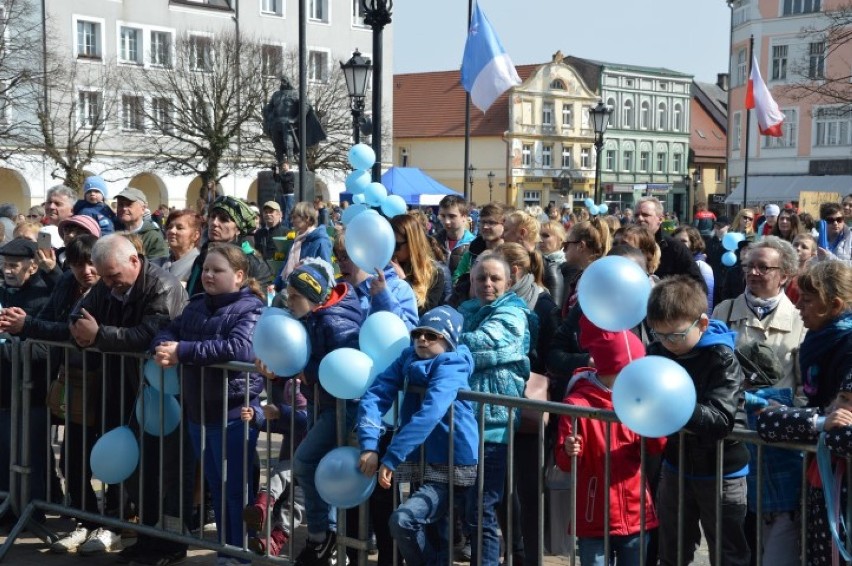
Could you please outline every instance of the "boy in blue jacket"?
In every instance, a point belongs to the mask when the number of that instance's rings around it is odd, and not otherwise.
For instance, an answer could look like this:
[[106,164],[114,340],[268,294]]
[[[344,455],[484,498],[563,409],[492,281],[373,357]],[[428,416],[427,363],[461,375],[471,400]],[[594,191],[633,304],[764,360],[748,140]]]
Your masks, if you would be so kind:
[[[395,474],[398,480],[421,482],[421,488],[392,514],[388,524],[406,564],[447,564],[449,547],[446,516],[449,506],[449,485],[451,480],[459,497],[476,481],[478,445],[478,431],[471,403],[456,398],[459,391],[470,391],[469,381],[473,368],[473,358],[467,346],[457,344],[463,321],[461,315],[451,307],[440,306],[425,313],[411,334],[413,345],[405,350],[391,366],[379,375],[360,401],[357,427],[361,449],[360,470],[369,477],[378,472],[378,484],[385,489],[390,488]],[[378,453],[379,437],[383,431],[382,416],[389,411],[400,391],[404,395],[399,413],[398,429],[380,461]],[[437,523],[440,540],[434,547],[426,534],[426,526]],[[450,406],[454,406],[454,437],[450,437]],[[425,468],[420,478],[420,446],[425,452]],[[448,462],[450,441],[454,449],[454,462]],[[425,389],[425,394],[409,390],[409,385]]]
[[84,198],[77,201],[73,208],[73,215],[82,215],[91,217],[96,220],[103,236],[114,233],[117,218],[114,212],[105,202],[108,195],[108,191],[107,186],[103,178],[99,176],[90,176],[85,179],[83,186]]

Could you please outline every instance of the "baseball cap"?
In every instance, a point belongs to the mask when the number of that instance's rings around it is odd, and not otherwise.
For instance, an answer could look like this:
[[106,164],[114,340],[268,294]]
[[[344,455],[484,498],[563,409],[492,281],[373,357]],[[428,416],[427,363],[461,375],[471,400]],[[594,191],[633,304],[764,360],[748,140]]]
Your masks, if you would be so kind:
[[147,205],[147,198],[144,193],[140,190],[132,187],[128,187],[115,196],[117,198],[121,197],[131,201],[137,201]]

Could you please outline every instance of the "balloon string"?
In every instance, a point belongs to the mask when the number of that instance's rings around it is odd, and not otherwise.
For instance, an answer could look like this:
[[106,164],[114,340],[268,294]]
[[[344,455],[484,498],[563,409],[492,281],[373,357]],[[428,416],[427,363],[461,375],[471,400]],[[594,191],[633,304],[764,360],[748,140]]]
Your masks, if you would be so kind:
[[629,361],[630,362],[634,361],[633,360],[630,344],[627,334],[628,330],[622,330],[622,334],[624,338]]
[[377,423],[367,418],[366,418],[360,422],[359,426],[363,428],[368,428],[375,429],[379,430],[379,435],[383,436],[387,431],[386,427],[381,423]]

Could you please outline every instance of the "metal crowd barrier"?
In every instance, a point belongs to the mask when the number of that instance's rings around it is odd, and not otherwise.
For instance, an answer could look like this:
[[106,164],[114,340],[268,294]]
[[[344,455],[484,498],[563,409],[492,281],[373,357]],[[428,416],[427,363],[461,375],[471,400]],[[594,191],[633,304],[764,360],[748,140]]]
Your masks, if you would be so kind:
[[[205,501],[200,497],[200,527],[196,535],[186,527],[193,505],[195,461],[183,417],[172,435],[155,437],[142,431],[131,414],[134,400],[144,384],[143,365],[148,356],[133,353],[113,354],[80,349],[72,344],[32,340],[12,341],[4,345],[11,363],[0,364],[0,381],[11,383],[11,398],[0,400],[0,412],[9,412],[0,442],[9,441],[9,484],[0,486],[0,517],[13,513],[19,519],[0,548],[2,562],[25,527],[49,544],[60,537],[44,525],[39,517],[46,513],[68,516],[115,530],[130,531],[257,563],[286,564],[295,558],[295,490],[291,484],[288,495],[289,541],[281,557],[261,556],[250,550],[244,523],[239,547],[225,544],[204,537]],[[463,391],[458,397],[479,403],[480,463],[485,450],[482,440],[485,404],[500,405],[537,414],[535,461],[518,461],[522,477],[516,477],[515,452],[518,435],[509,435],[506,488],[504,500],[506,518],[502,534],[507,548],[505,564],[513,566],[512,546],[515,528],[513,501],[516,482],[534,482],[538,502],[536,555],[526,556],[524,564],[544,564],[546,543],[551,550],[561,545],[572,566],[576,563],[576,476],[571,473],[567,487],[570,525],[559,541],[559,533],[545,537],[549,521],[546,502],[554,505],[545,477],[551,465],[550,427],[545,425],[541,412],[548,412],[552,421],[563,415],[572,418],[575,431],[578,417],[617,422],[617,417],[611,412],[568,405]],[[97,509],[86,508],[87,490],[91,483],[88,462],[93,438],[107,432],[118,422],[130,425],[140,445],[138,470],[124,483],[108,486],[98,485]],[[98,377],[83,381],[81,418],[88,419],[89,403],[96,403],[93,424],[86,427],[72,422],[74,398],[67,404],[63,420],[51,415],[33,395],[33,391],[47,391],[62,365],[68,368],[75,364]],[[260,468],[260,479],[268,482],[273,465],[274,440],[267,424],[266,435],[258,438],[259,467],[245,448],[249,424],[244,425],[242,458],[234,462],[229,458],[224,434],[221,448],[226,466],[240,465],[247,480]],[[357,536],[348,535],[346,512],[338,513],[338,557],[349,549],[357,552],[357,564],[368,563],[369,522],[366,505],[359,506]],[[228,370],[251,371],[251,364],[232,363],[205,367],[202,388],[223,387],[222,426],[227,424],[227,381],[214,379]],[[756,446],[757,486],[761,490],[764,443],[753,431],[737,429],[730,436]],[[800,497],[801,564],[807,564],[805,549],[806,523],[805,476],[804,472]],[[721,533],[722,442],[717,443],[719,461],[716,478],[717,533]],[[349,431],[344,430],[343,401],[337,402],[338,445],[350,444]],[[58,466],[54,461],[51,428],[65,431]],[[755,559],[761,565],[761,503],[758,497]],[[471,543],[477,545],[481,556],[482,512],[480,504]],[[609,509],[610,454],[605,459],[604,509]],[[774,443],[770,446],[811,453],[815,446]],[[243,506],[256,499],[248,480],[241,489]],[[450,542],[454,539],[456,509],[449,505]],[[678,533],[678,563],[684,560],[682,521]],[[478,501],[482,501],[484,485],[481,473],[474,487]],[[292,434],[283,454],[292,462],[295,445]],[[646,449],[642,444],[641,482],[646,484]],[[159,397],[160,431],[164,428],[164,396]],[[604,541],[606,556],[611,548],[607,516]],[[62,493],[55,493],[54,473],[62,477]],[[395,478],[393,493],[394,507],[399,503],[400,491]],[[642,498],[642,535],[646,534],[644,490]],[[223,472],[221,507],[225,507],[226,476]],[[272,520],[267,520],[265,533],[267,550]],[[89,399],[89,386],[100,390],[95,399]],[[76,458],[72,447],[77,432],[80,436]],[[714,553],[720,556],[723,540],[718,537]],[[511,429],[516,425],[516,411],[509,411]],[[204,478],[204,452],[199,462],[200,478]],[[682,467],[678,479],[680,492],[685,488]],[[179,369],[180,392],[184,391],[183,367]],[[645,564],[645,536],[641,537],[643,564]],[[450,463],[454,459],[452,442],[448,448]],[[683,498],[679,498],[679,515],[683,515]],[[449,494],[452,502],[455,489],[450,483]],[[202,425],[201,433],[204,444],[206,426]],[[45,438],[33,437],[40,429]],[[39,474],[39,462],[47,463]],[[145,502],[155,497],[156,506]],[[455,433],[451,418],[450,435]],[[181,415],[185,414],[181,395]],[[167,475],[177,473],[177,481]],[[611,441],[608,426],[606,442]],[[803,458],[803,471],[809,461]],[[155,472],[154,480],[145,476]]]

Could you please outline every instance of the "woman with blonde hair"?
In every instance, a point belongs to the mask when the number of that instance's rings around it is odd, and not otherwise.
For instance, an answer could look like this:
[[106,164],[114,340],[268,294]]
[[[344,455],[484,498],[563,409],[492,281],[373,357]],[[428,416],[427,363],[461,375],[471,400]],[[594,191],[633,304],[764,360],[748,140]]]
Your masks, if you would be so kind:
[[446,303],[451,291],[451,281],[447,265],[437,261],[434,256],[427,236],[419,220],[410,213],[394,216],[390,221],[396,242],[392,262],[399,278],[408,282],[414,292],[420,317],[431,309]]
[[753,210],[748,208],[744,208],[737,213],[732,223],[729,231],[743,233],[745,236],[746,241],[752,242],[756,239],[755,224],[755,214]]
[[551,220],[541,226],[538,248],[544,261],[544,273],[543,277],[544,285],[550,293],[557,305],[562,304],[564,296],[564,280],[561,269],[565,261],[565,255],[562,249],[566,238],[566,232],[560,220]]
[[661,255],[661,251],[653,236],[647,229],[639,225],[629,225],[619,229],[615,234],[614,239],[614,244],[627,244],[642,251],[645,256],[648,275],[655,279],[654,274],[659,266]]
[[504,223],[503,240],[506,242],[512,242],[520,244],[529,252],[535,250],[538,241],[541,224],[537,218],[528,213],[521,211],[513,211],[505,216]]
[[568,233],[563,248],[565,252],[566,262],[563,271],[565,286],[564,299],[562,307],[562,316],[567,315],[568,310],[576,304],[577,300],[576,292],[578,283],[583,271],[595,260],[607,255],[612,245],[611,233],[607,224],[597,216],[591,220],[577,222]]

